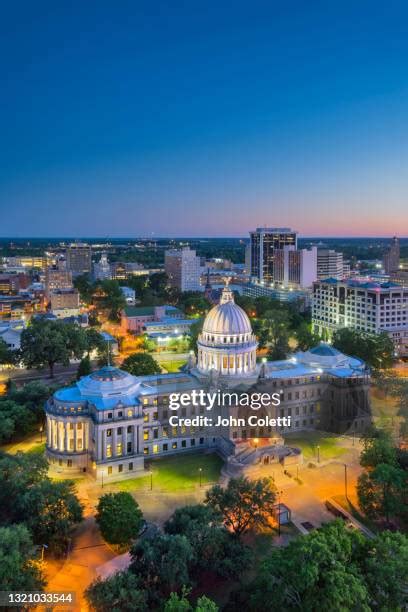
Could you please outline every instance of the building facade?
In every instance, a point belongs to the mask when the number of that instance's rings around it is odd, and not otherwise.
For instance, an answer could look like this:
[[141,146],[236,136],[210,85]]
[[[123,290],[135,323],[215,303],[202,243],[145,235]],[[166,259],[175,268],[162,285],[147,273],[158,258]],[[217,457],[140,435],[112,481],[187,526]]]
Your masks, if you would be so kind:
[[285,246],[291,246],[297,249],[297,233],[289,228],[277,228],[258,228],[254,231],[250,233],[250,252],[249,256],[250,272],[250,276],[260,281],[270,282],[274,282],[274,265],[275,251],[279,251],[283,250]]
[[71,316],[77,316],[79,313],[79,293],[77,289],[60,289],[52,292],[50,296],[51,308],[52,313],[59,318],[65,318]]
[[202,290],[200,281],[201,275],[201,269],[200,258],[196,256],[196,251],[187,248],[181,249],[174,249],[165,251],[165,271],[168,277],[170,286],[178,289],[181,291],[198,291]]
[[401,332],[408,329],[408,289],[394,283],[381,283],[350,281],[341,282],[334,279],[328,279],[314,284],[312,304],[312,323],[316,332],[331,337],[334,331],[346,327],[373,333],[385,332],[392,335],[394,331]]
[[324,280],[328,278],[333,278],[339,280],[345,279],[344,270],[343,254],[327,248],[318,248],[317,253],[317,280]]
[[[286,361],[256,363],[256,343],[247,314],[234,303],[233,295],[228,287],[223,292],[221,300],[208,314],[198,341],[198,363],[192,355],[184,373],[136,377],[109,365],[85,377],[72,386],[57,390],[46,404],[47,432],[47,455],[52,465],[69,473],[78,470],[87,471],[99,480],[116,480],[143,473],[145,460],[168,454],[213,449],[225,457],[238,455],[243,445],[258,437],[275,440],[290,432],[318,429],[339,432],[363,432],[371,422],[368,397],[369,373],[362,361],[343,355],[328,345],[322,344],[310,351],[296,354]],[[291,417],[291,425],[264,425],[250,426],[238,420],[244,409],[233,400],[230,406],[215,404],[210,425],[203,418],[210,414],[207,407],[192,400],[193,392],[218,390],[276,393],[280,398],[280,405],[267,407],[265,415],[270,418]],[[175,425],[172,417],[176,414],[170,398],[173,393],[188,395],[177,412],[180,422]],[[217,419],[229,415],[235,418],[217,428]]]
[[49,300],[52,292],[60,290],[68,290],[73,288],[72,280],[72,273],[68,270],[63,268],[51,267],[47,267],[45,273],[45,297]]
[[386,250],[383,257],[383,266],[385,274],[390,274],[395,271],[399,269],[400,261],[400,246],[398,237],[394,236],[389,246]]
[[74,276],[85,274],[90,274],[92,270],[92,249],[90,245],[85,243],[71,243],[66,250],[66,265],[68,270],[71,271]]

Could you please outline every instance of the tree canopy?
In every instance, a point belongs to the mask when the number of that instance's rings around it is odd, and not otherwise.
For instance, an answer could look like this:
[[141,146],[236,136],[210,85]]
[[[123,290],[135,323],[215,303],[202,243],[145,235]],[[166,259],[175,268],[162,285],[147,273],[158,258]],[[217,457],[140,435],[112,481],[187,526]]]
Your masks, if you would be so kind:
[[96,520],[100,528],[102,535],[107,542],[123,546],[128,545],[136,538],[142,523],[143,517],[142,513],[137,503],[129,493],[125,492],[104,494],[99,500],[97,509]]
[[373,368],[378,369],[390,367],[394,360],[394,349],[393,342],[386,333],[375,334],[349,328],[343,328],[334,332],[333,339],[333,344],[335,348],[348,355],[355,356],[361,359],[366,363]]
[[126,358],[123,362],[121,368],[126,371],[135,376],[151,375],[155,374],[159,374],[161,371],[160,365],[158,364],[152,356],[144,352],[139,353],[135,353]]

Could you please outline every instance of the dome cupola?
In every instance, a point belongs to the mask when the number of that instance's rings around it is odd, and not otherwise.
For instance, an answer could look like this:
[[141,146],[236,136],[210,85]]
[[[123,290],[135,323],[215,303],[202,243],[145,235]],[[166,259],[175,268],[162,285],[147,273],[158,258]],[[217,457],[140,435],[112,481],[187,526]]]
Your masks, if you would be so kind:
[[229,279],[227,279],[226,284],[222,292],[219,304],[213,307],[207,315],[204,322],[202,331],[198,340],[198,370],[205,373],[215,368],[221,375],[244,375],[253,373],[256,368],[256,352],[257,342],[252,330],[249,318],[243,309],[235,303],[233,293],[229,286]]

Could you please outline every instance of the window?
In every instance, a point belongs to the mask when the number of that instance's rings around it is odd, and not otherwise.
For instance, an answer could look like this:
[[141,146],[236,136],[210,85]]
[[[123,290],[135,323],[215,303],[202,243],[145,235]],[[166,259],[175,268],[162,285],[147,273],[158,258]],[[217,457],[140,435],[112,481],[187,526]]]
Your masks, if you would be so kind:
[[158,413],[159,412],[155,411],[153,413],[153,420],[156,421],[158,420]]
[[106,433],[107,437],[111,437],[112,435],[112,431],[113,430],[110,429],[106,430]]
[[[134,416],[133,415],[133,414],[132,410],[128,410],[127,412],[127,416],[130,417]],[[129,465],[131,465],[130,463]]]
[[112,412],[109,412],[107,416],[108,419],[112,419]]
[[133,471],[133,462],[130,462],[128,465],[128,469],[129,471]]
[[145,413],[143,417],[144,422],[149,422],[149,414],[147,413]]
[[118,413],[118,417],[121,418],[123,415],[123,411],[119,411]]
[[191,439],[190,442],[190,446],[195,446],[195,441],[196,443],[195,439]]
[[183,440],[181,444],[182,448],[186,448],[186,440]]
[[153,439],[158,439],[158,432],[159,432],[158,428],[154,428],[153,431]]
[[82,450],[82,439],[78,439],[77,442],[77,448],[78,446],[77,450]]
[[143,436],[144,440],[149,440],[149,431],[145,429],[143,432]]
[[69,459],[67,461],[67,467],[72,467],[72,461],[73,460]]
[[173,449],[177,449],[177,442],[173,442],[172,445],[172,447]]
[[69,428],[71,430],[75,429],[74,428],[74,424],[72,423],[70,423]]
[[117,442],[116,450],[116,454],[120,456],[121,454],[122,456],[122,444],[120,441],[118,444]]
[[132,426],[128,426],[127,429],[127,433],[129,433],[127,434],[132,433]]
[[159,449],[159,448],[158,444],[154,444],[153,447],[153,453],[156,454],[158,453]]
[[69,441],[69,450],[74,450],[74,441],[75,440],[71,439]]
[[112,466],[109,466],[108,469],[108,475],[111,475],[112,473]]
[[162,436],[167,438],[168,436],[168,427],[166,426],[165,425],[162,429]]
[[78,423],[77,424],[77,428],[78,430],[82,430],[82,423],[80,422]]
[[148,455],[149,453],[149,449],[148,447],[144,447],[144,451],[143,451],[145,455]]
[[200,438],[199,441],[200,445],[204,444],[204,438]]
[[112,455],[112,448],[111,444],[108,444],[106,448],[106,454],[107,458],[110,458]]
[[163,445],[163,451],[165,451],[163,452],[168,451],[168,444],[166,443],[164,444]]
[[120,428],[117,428],[117,433],[118,435],[122,435],[122,427],[118,427]]
[[123,472],[123,464],[119,464],[118,467],[118,471],[119,473]]

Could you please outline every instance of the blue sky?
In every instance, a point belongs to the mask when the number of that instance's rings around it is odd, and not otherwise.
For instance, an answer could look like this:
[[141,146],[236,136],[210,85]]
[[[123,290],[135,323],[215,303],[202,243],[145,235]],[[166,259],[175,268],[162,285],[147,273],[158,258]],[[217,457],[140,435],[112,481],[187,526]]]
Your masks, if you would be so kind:
[[270,2],[23,2],[3,8],[0,24],[0,205],[1,211],[0,236],[126,236],[247,235],[248,230],[260,225],[290,225],[305,235],[408,235],[408,5],[404,2],[299,2]]

